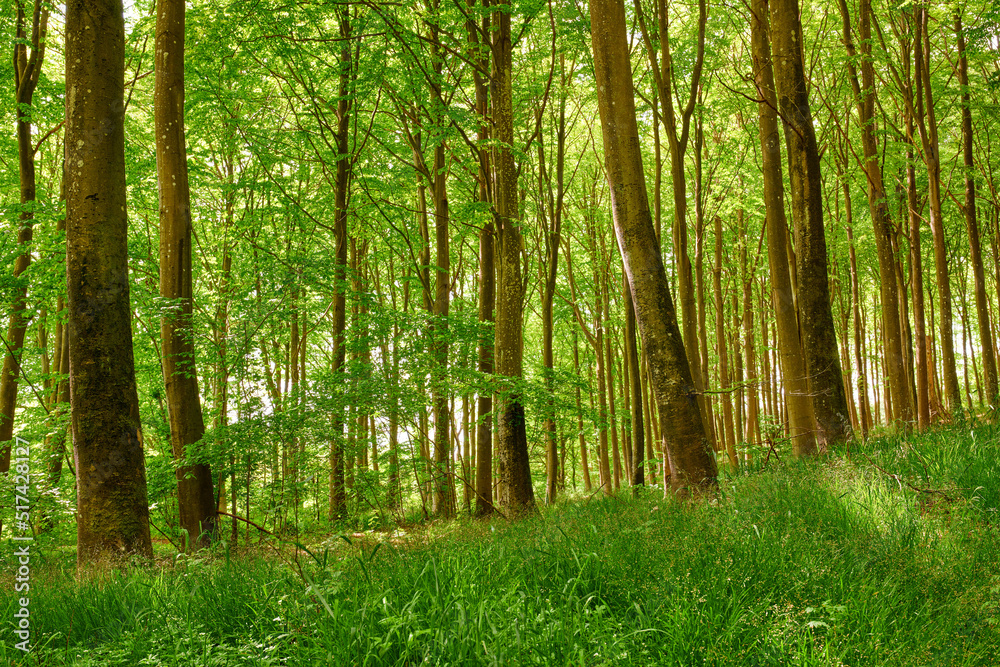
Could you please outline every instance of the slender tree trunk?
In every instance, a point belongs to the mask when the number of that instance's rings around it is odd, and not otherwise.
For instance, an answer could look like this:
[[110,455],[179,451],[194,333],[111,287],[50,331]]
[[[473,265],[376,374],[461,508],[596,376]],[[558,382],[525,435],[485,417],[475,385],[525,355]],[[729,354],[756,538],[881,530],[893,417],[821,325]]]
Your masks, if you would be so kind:
[[631,403],[631,424],[632,452],[630,463],[631,483],[634,487],[644,485],[643,462],[644,432],[642,393],[640,375],[639,359],[637,353],[635,311],[627,280],[623,274],[625,309],[625,353],[628,364],[628,378]]
[[783,120],[789,156],[789,169],[795,231],[798,288],[797,295],[800,327],[819,446],[823,447],[849,439],[851,434],[849,413],[844,392],[829,293],[826,243],[823,218],[820,160],[809,102],[805,77],[799,4],[798,0],[769,0],[773,60],[780,115]]
[[560,93],[556,135],[555,158],[555,192],[553,196],[550,180],[551,176],[547,173],[543,141],[538,141],[540,198],[545,204],[541,208],[544,217],[547,208],[548,225],[544,226],[545,256],[542,285],[543,362],[548,402],[545,422],[547,474],[546,491],[546,503],[554,502],[557,490],[557,447],[553,341],[553,306],[557,277],[564,195],[564,174],[566,133],[567,74],[564,55],[560,55]]
[[988,298],[977,217],[976,200],[975,166],[973,148],[974,134],[973,136],[971,105],[965,37],[960,13],[955,13],[955,30],[957,39],[959,83],[962,89],[962,102],[961,106],[963,149],[963,155],[965,170],[965,201],[964,212],[970,247],[970,260],[972,265],[977,316],[979,326],[980,342],[985,380],[985,389],[989,404],[995,404],[998,394],[997,368],[993,354],[993,337],[991,328]]
[[[41,0],[34,0],[30,37],[25,30],[24,2],[17,2],[16,37],[13,60],[15,79],[16,124],[21,208],[17,241],[22,250],[15,261],[13,275],[16,281],[30,266],[36,191],[35,163],[31,129],[33,97],[43,65],[49,9]],[[9,471],[18,381],[20,373],[20,357],[27,326],[24,314],[27,296],[27,281],[16,286],[2,353],[4,359],[0,380],[0,474]]]
[[[873,223],[879,265],[880,291],[884,315],[884,354],[889,384],[895,409],[892,419],[905,429],[910,428],[913,418],[913,409],[910,400],[903,351],[898,289],[895,274],[895,259],[892,246],[893,224],[890,216],[876,137],[875,108],[877,103],[874,70],[871,54],[871,0],[859,0],[859,35],[861,46],[861,80],[859,84],[857,70],[852,61],[848,60],[848,71],[854,95],[861,135],[870,212]],[[840,0],[844,42],[849,58],[857,58],[846,0]]]
[[[588,455],[584,430],[583,414],[581,403],[581,391],[579,385],[577,385],[575,394],[577,418],[577,425],[582,469],[584,482],[584,491],[589,494],[592,489],[592,484],[588,460]],[[575,327],[573,330],[573,345],[574,367],[576,376],[580,377],[579,351],[578,335]]]
[[609,431],[607,394],[609,369],[604,351],[605,328],[607,321],[604,310],[601,289],[602,285],[599,266],[605,264],[598,250],[597,240],[596,219],[592,216],[588,216],[591,247],[593,251],[591,261],[593,269],[593,284],[595,288],[594,317],[594,336],[592,341],[596,359],[598,391],[598,459],[599,480],[604,494],[609,496],[613,491],[609,453],[608,430]]
[[[342,42],[340,61],[340,98],[337,104],[338,122],[336,136],[337,154],[334,209],[334,241],[335,245],[334,270],[336,285],[333,309],[333,357],[331,372],[335,377],[345,372],[346,350],[346,289],[348,252],[347,213],[348,215],[350,160],[348,153],[349,123],[353,105],[348,90],[354,65],[350,46],[351,26],[349,10],[343,8],[339,17],[339,31]],[[332,415],[332,435],[329,458],[330,464],[329,494],[330,502],[328,515],[330,520],[345,518],[347,509],[347,499],[345,479],[345,407],[341,409],[335,408]]]
[[749,264],[747,249],[748,237],[743,219],[743,210],[739,209],[738,215],[740,234],[743,239],[740,247],[743,295],[743,316],[742,327],[744,350],[745,374],[747,385],[747,409],[745,433],[749,444],[760,446],[762,442],[759,425],[759,387],[754,336],[754,321],[753,314],[756,308],[753,301],[752,288],[753,283],[752,268]]
[[671,474],[670,482],[675,492],[683,492],[694,487],[713,487],[716,483],[717,470],[714,454],[703,425],[694,382],[677,321],[649,210],[637,128],[624,8],[621,0],[593,0],[590,5],[594,60],[606,166],[611,189],[616,233],[632,292],[637,321],[649,362]]
[[[446,388],[449,362],[448,323],[450,296],[450,219],[446,183],[447,169],[444,144],[438,144],[434,151],[433,197],[435,208],[435,244],[436,250],[432,336],[432,347],[435,366],[432,382],[432,396],[434,407],[434,481],[433,510],[438,516],[450,517],[455,515],[455,503],[448,468],[451,448],[449,396]],[[440,99],[440,90],[436,94]]]
[[728,347],[726,343],[726,334],[724,322],[725,308],[722,290],[722,264],[723,242],[722,219],[718,214],[715,218],[715,245],[713,275],[713,286],[715,305],[715,327],[720,380],[723,427],[719,432],[733,469],[738,468],[739,464],[736,448],[731,393],[731,383],[729,373]]
[[935,268],[938,296],[942,372],[944,384],[944,397],[947,403],[947,409],[953,413],[961,411],[961,399],[955,361],[952,316],[952,295],[945,238],[941,191],[940,164],[938,132],[930,74],[930,44],[927,26],[928,14],[926,7],[915,3],[913,8],[917,30],[914,41],[915,51],[915,78],[917,106],[915,116],[923,145],[924,160],[928,174],[928,187],[930,210],[930,225],[934,244]]
[[[601,294],[603,313],[603,324],[605,328],[603,355],[605,355],[605,376],[608,405],[608,414],[607,429],[611,436],[612,451],[611,462],[613,477],[613,488],[616,492],[620,488],[622,472],[621,467],[619,442],[617,430],[615,385],[614,376],[616,363],[614,358],[612,342],[614,335],[611,324],[609,308],[609,285],[610,259],[602,264],[608,269],[601,277]],[[608,258],[608,254],[602,241],[602,257]]]
[[514,137],[513,126],[511,16],[507,7],[497,12],[493,47],[492,98],[497,145],[495,153],[495,208],[498,228],[497,241],[498,274],[495,349],[496,371],[501,380],[498,402],[498,440],[499,494],[502,504],[517,512],[534,510],[535,505],[529,462],[524,408],[519,386],[522,376],[523,341],[522,337],[524,288],[521,275],[522,236],[517,203],[517,175],[512,148]]
[[156,140],[157,174],[160,197],[160,296],[171,306],[169,314],[161,318],[162,360],[173,454],[179,465],[176,471],[178,495],[179,525],[187,533],[186,550],[205,547],[213,540],[216,530],[216,502],[210,466],[196,458],[192,461],[187,448],[203,439],[204,425],[196,372],[193,322],[192,233],[185,139],[184,108],[184,52],[185,0],[159,0],[157,7],[154,118]]

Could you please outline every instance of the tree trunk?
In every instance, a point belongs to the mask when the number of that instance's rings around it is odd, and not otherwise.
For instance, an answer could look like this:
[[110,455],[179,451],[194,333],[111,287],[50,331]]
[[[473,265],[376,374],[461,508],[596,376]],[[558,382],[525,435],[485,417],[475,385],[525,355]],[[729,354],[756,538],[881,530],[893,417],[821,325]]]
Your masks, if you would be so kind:
[[749,445],[762,446],[759,423],[759,384],[756,365],[756,348],[754,338],[754,321],[753,314],[756,309],[752,296],[753,268],[749,264],[747,246],[749,240],[744,222],[744,213],[742,209],[737,211],[739,232],[742,239],[740,249],[743,296],[743,315],[742,326],[744,353],[745,375],[747,386],[747,407],[745,433]]
[[498,228],[498,267],[495,351],[496,372],[501,382],[498,394],[498,439],[497,443],[499,496],[502,504],[515,512],[535,510],[529,462],[524,408],[521,396],[523,342],[522,338],[524,289],[521,270],[522,238],[517,201],[517,175],[512,148],[514,138],[513,125],[511,16],[509,6],[497,12],[493,46],[492,97],[497,145],[495,152],[495,209]]
[[823,222],[822,187],[820,160],[806,86],[802,45],[802,32],[798,0],[770,0],[771,37],[776,86],[789,156],[789,169],[795,230],[798,289],[797,293],[800,328],[817,432],[817,443],[822,448],[849,439],[851,433],[849,413],[844,392],[829,293],[826,243]]
[[[30,38],[25,32],[25,19],[22,2],[17,2],[16,37],[14,48],[15,99],[21,211],[17,243],[23,250],[14,263],[13,278],[17,281],[30,265],[36,191],[34,149],[32,145],[32,115],[31,106],[43,63],[49,10],[40,0],[35,0]],[[0,373],[0,473],[8,473],[11,453],[10,442],[13,437],[14,417],[20,368],[19,360],[27,327],[24,311],[26,307],[27,281],[17,284],[11,309],[3,355],[3,367]]]
[[192,226],[185,140],[184,107],[184,52],[185,0],[160,0],[157,6],[154,113],[160,227],[160,296],[169,306],[169,312],[161,317],[162,361],[173,454],[179,465],[176,471],[178,500],[179,525],[186,533],[185,550],[205,547],[213,540],[216,530],[216,502],[210,467],[205,462],[189,458],[188,448],[201,440],[205,432],[196,372],[193,322],[192,245]]
[[962,102],[961,106],[963,149],[965,172],[965,201],[964,212],[970,247],[970,260],[972,265],[977,316],[978,321],[987,399],[987,404],[996,404],[998,393],[997,369],[993,352],[993,339],[990,322],[989,305],[977,218],[976,201],[975,167],[973,149],[974,138],[972,124],[971,103],[965,38],[960,13],[955,13],[955,30],[957,39],[959,84],[962,88]]
[[616,234],[632,292],[638,326],[648,358],[671,474],[671,485],[676,493],[683,493],[695,487],[715,487],[717,473],[715,457],[703,426],[694,382],[681,337],[649,209],[636,120],[624,8],[621,0],[593,0],[590,5],[595,72],[605,154],[605,164],[611,190]]
[[[698,99],[705,52],[705,39],[708,9],[706,0],[699,0],[698,30],[696,51],[686,103],[680,111],[679,125],[675,105],[675,71],[669,36],[668,0],[655,0],[656,36],[659,42],[658,48],[654,46],[653,37],[645,22],[640,1],[635,0],[636,13],[656,85],[656,96],[663,109],[660,118],[666,131],[669,152],[674,204],[673,252],[677,265],[677,278],[685,349],[695,385],[696,398],[704,420],[707,415],[701,366],[708,361],[700,358],[696,301],[691,262],[688,254],[687,231],[687,193],[685,155],[689,140],[691,119]],[[711,438],[710,429],[706,429],[706,435]],[[657,50],[663,52],[658,58]]]
[[119,0],[72,1],[66,4],[66,60],[67,274],[69,321],[70,382],[75,469],[77,473],[77,562],[80,567],[99,562],[118,564],[132,553],[152,558],[144,461],[133,358],[128,269],[124,126],[124,10]]
[[[546,491],[546,502],[551,504],[555,500],[557,488],[557,447],[553,341],[553,306],[557,277],[564,195],[564,174],[566,135],[567,74],[564,55],[560,55],[560,92],[555,151],[555,193],[552,194],[551,175],[547,172],[543,141],[538,142],[540,198],[544,203],[541,209],[544,218],[547,211],[548,225],[544,226],[545,258],[542,285],[543,362],[548,403],[545,421],[547,474]],[[539,108],[539,123],[541,113]]]
[[[348,89],[354,64],[350,47],[351,26],[349,10],[343,9],[339,17],[339,31],[342,42],[340,61],[339,99],[337,105],[338,122],[335,140],[337,149],[336,180],[334,207],[334,241],[335,245],[334,270],[336,289],[333,301],[333,357],[330,371],[335,377],[345,371],[346,352],[347,342],[345,338],[348,246],[347,219],[349,194],[348,190],[351,160],[348,154],[348,143],[352,105]],[[330,502],[328,516],[330,520],[341,519],[346,516],[347,504],[345,477],[345,408],[335,408],[331,417],[330,471],[329,490]]]
[[739,466],[734,428],[728,355],[724,317],[725,306],[722,291],[722,262],[723,244],[722,219],[718,214],[715,218],[715,245],[713,275],[713,286],[715,305],[715,328],[720,381],[723,427],[719,432],[731,464],[734,470]]
[[[866,177],[869,208],[873,224],[879,266],[880,292],[884,315],[884,355],[890,389],[893,398],[894,412],[891,419],[904,429],[909,429],[913,420],[913,409],[910,399],[903,351],[898,289],[895,273],[895,259],[892,246],[893,225],[890,215],[875,131],[875,115],[876,99],[874,67],[871,55],[871,0],[860,0],[859,13],[859,35],[861,47],[861,83],[852,60],[848,61],[848,71],[858,113],[858,124],[861,130],[864,159],[863,169]],[[840,0],[844,42],[850,60],[857,57],[846,0]]]
[[946,244],[944,235],[938,133],[930,74],[930,44],[927,26],[928,12],[924,5],[914,4],[913,8],[916,24],[914,68],[917,106],[915,116],[923,145],[924,160],[928,174],[928,187],[930,210],[929,220],[934,244],[935,268],[938,295],[942,374],[944,383],[944,397],[948,411],[955,413],[961,411],[961,398],[955,362],[952,317],[952,298]]
[[[577,423],[579,442],[581,460],[584,482],[584,491],[589,494],[592,489],[592,484],[588,460],[588,455],[584,430],[583,414],[581,403],[581,391],[578,383],[575,394],[577,417]],[[580,374],[578,335],[574,327],[573,335],[574,370],[578,378]]]
[[631,482],[633,486],[644,486],[643,462],[644,432],[642,396],[639,361],[637,350],[635,313],[632,298],[627,279],[623,275],[625,308],[625,353],[628,364],[628,379],[631,402],[631,425],[632,451],[630,464]]

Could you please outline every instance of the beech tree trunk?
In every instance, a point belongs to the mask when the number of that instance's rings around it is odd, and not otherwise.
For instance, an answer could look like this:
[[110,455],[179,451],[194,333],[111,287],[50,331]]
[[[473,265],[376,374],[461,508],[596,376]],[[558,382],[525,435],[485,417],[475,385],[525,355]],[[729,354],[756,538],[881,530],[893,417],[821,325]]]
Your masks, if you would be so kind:
[[193,323],[192,232],[184,121],[184,60],[185,0],[159,0],[157,4],[154,115],[160,226],[160,295],[169,309],[161,318],[162,361],[173,455],[179,464],[176,472],[178,495],[179,525],[186,533],[185,550],[205,547],[213,540],[216,530],[216,505],[211,470],[207,463],[189,459],[189,447],[203,438],[204,426],[196,371]]
[[[16,133],[17,137],[21,211],[19,217],[21,225],[17,237],[17,243],[23,250],[14,263],[13,277],[16,281],[30,266],[34,216],[33,210],[36,193],[35,163],[31,132],[32,122],[30,109],[44,59],[45,44],[49,11],[41,0],[34,0],[30,39],[25,30],[25,18],[22,1],[17,3],[16,36],[13,59],[15,79],[14,83],[16,107]],[[13,438],[14,416],[20,369],[19,359],[28,323],[24,316],[27,294],[27,282],[21,282],[15,289],[2,355],[4,360],[0,380],[0,473],[8,472],[10,463],[10,442]]]
[[[496,227],[490,220],[479,233],[479,291],[478,318],[481,329],[478,344],[478,371],[486,377],[493,372],[493,349],[487,330],[494,323],[495,291],[495,272],[494,267]],[[493,511],[492,497],[493,481],[493,396],[491,388],[487,386],[478,393],[476,411],[478,416],[476,438],[476,502],[475,515],[484,516]],[[489,138],[488,105],[488,79],[483,73],[489,66],[489,44],[480,41],[480,34],[489,34],[490,15],[484,11],[479,25],[470,17],[466,25],[469,41],[478,66],[473,71],[475,94],[475,112],[478,119],[477,142],[480,146]],[[476,200],[480,205],[487,206],[491,199],[491,180],[490,150],[481,147],[476,150],[478,164]],[[469,0],[469,8],[474,8],[477,0]],[[488,7],[488,0],[483,0],[483,6]]]
[[766,0],[755,0],[751,25],[755,78],[758,94],[762,100],[758,105],[759,136],[761,144],[768,253],[772,297],[781,363],[785,400],[788,411],[788,428],[794,454],[798,456],[814,454],[816,450],[815,426],[799,326],[791,280],[787,250],[787,222],[785,216],[781,153],[777,114],[777,102],[771,57],[768,14]]
[[718,429],[719,438],[723,443],[733,469],[738,468],[739,464],[736,448],[736,441],[734,428],[728,353],[724,320],[725,306],[722,291],[722,264],[723,242],[722,219],[718,214],[715,218],[715,245],[713,275],[713,288],[715,304],[715,327],[719,368],[722,411],[722,428]]
[[121,0],[72,0],[66,4],[66,78],[67,278],[69,321],[70,385],[75,468],[77,475],[77,562],[80,567],[99,562],[116,563],[132,554],[152,557],[144,460],[133,357],[128,269],[124,123],[124,21]]
[[[663,110],[660,116],[667,137],[674,204],[673,251],[677,267],[676,273],[681,309],[681,327],[686,351],[696,388],[697,398],[704,419],[708,417],[707,402],[704,393],[702,365],[708,362],[700,358],[697,305],[691,262],[688,253],[687,211],[688,207],[685,156],[690,137],[691,121],[698,99],[705,52],[705,38],[708,10],[707,0],[698,0],[698,28],[695,54],[687,96],[683,108],[675,111],[675,99],[680,104],[680,96],[675,94],[675,72],[669,34],[669,0],[655,0],[656,37],[659,43],[657,47],[652,40],[654,36],[647,27],[640,0],[634,0],[639,23],[654,79],[657,99]],[[711,440],[711,429],[706,427],[706,433]]]
[[508,6],[497,11],[493,45],[492,98],[497,145],[494,161],[495,177],[495,207],[497,222],[498,261],[497,302],[495,337],[495,354],[496,372],[501,382],[498,393],[498,491],[501,504],[516,512],[535,510],[535,504],[530,472],[524,408],[521,397],[523,346],[522,334],[524,289],[521,270],[522,236],[517,201],[517,172],[512,151],[514,137],[513,126],[511,17]]
[[631,434],[632,442],[630,466],[631,483],[634,487],[644,485],[643,463],[644,447],[644,431],[642,397],[639,362],[637,350],[635,313],[631,292],[626,278],[624,287],[625,309],[625,353],[628,364],[627,378],[631,400]]
[[[344,371],[347,342],[345,338],[347,311],[346,290],[348,251],[347,217],[350,158],[348,154],[349,124],[352,105],[348,90],[353,68],[353,60],[350,47],[351,25],[349,10],[343,9],[339,16],[339,30],[342,43],[340,62],[339,98],[337,105],[337,125],[335,139],[338,154],[336,166],[334,210],[334,270],[336,289],[333,301],[333,355],[331,373],[336,376]],[[329,457],[330,466],[329,493],[330,500],[328,518],[332,520],[345,518],[347,508],[347,499],[345,477],[345,412],[335,409],[331,417],[332,434]]]
[[928,18],[927,9],[922,5],[914,4],[913,9],[916,28],[914,40],[916,102],[915,117],[923,146],[923,154],[928,176],[928,188],[930,211],[929,221],[934,245],[935,267],[939,308],[940,352],[946,409],[953,413],[961,411],[961,397],[955,362],[953,332],[952,297],[946,245],[944,236],[938,132],[930,74],[930,44],[927,26]]
[[998,383],[996,363],[993,353],[993,337],[991,328],[988,298],[977,217],[976,200],[975,166],[973,148],[974,141],[965,36],[962,24],[961,14],[956,11],[954,20],[958,51],[958,77],[962,92],[961,113],[962,123],[963,154],[965,170],[965,199],[964,212],[970,247],[970,261],[972,265],[977,316],[979,326],[981,354],[985,379],[985,388],[988,404],[996,405],[998,393]]
[[779,111],[784,124],[786,144],[788,148],[793,217],[795,229],[798,309],[803,348],[817,430],[817,444],[823,448],[851,437],[849,412],[844,391],[829,293],[826,240],[823,222],[822,183],[820,160],[809,102],[805,77],[799,4],[798,0],[770,0],[771,38]]
[[670,482],[675,494],[715,486],[717,473],[715,457],[702,422],[697,393],[677,321],[649,209],[637,127],[624,7],[621,0],[593,0],[590,5],[591,27],[598,100],[605,154],[605,164],[611,190],[616,234],[631,288],[638,326],[647,355],[671,473]]
[[[876,103],[875,78],[871,50],[871,0],[859,0],[859,36],[861,47],[861,80],[859,84],[857,69],[851,60],[848,61],[848,71],[858,113],[858,124],[861,130],[864,159],[863,168],[866,177],[869,208],[873,224],[879,267],[881,301],[884,309],[884,354],[889,386],[892,394],[894,410],[892,419],[905,429],[910,428],[913,418],[903,350],[898,288],[895,273],[895,258],[892,246],[893,225],[890,215],[876,136],[875,111]],[[844,43],[849,57],[854,60],[858,54],[854,44],[849,11],[845,0],[840,0],[840,10],[842,15]]]

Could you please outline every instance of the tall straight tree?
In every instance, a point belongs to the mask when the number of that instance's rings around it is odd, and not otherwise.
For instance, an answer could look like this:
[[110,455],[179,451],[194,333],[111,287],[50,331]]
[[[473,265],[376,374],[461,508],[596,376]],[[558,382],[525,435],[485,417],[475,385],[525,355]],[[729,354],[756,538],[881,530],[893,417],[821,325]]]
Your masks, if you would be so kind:
[[960,11],[956,11],[954,21],[958,53],[958,76],[961,89],[961,115],[964,165],[965,169],[965,197],[964,212],[970,248],[970,257],[973,273],[977,316],[988,405],[996,405],[998,390],[996,360],[993,353],[993,337],[990,324],[989,304],[984,271],[976,204],[975,163],[973,149],[974,138],[973,133],[966,40]]
[[496,372],[500,377],[497,412],[498,428],[497,448],[500,503],[516,511],[533,510],[535,504],[530,472],[524,409],[520,386],[523,370],[523,302],[525,294],[521,268],[523,240],[518,210],[517,171],[512,150],[513,136],[512,45],[510,5],[497,7],[493,39],[492,98],[496,145],[494,160],[495,207],[497,222],[497,251],[498,267],[495,339]]
[[784,205],[784,192],[776,97],[769,39],[769,21],[766,0],[753,0],[751,26],[755,84],[760,100],[758,104],[759,132],[762,155],[762,171],[772,298],[788,416],[788,424],[794,452],[797,456],[813,454],[816,450],[815,426],[803,353],[787,250],[787,223]]
[[623,0],[591,0],[590,11],[595,73],[605,155],[605,165],[611,191],[615,230],[632,293],[637,323],[647,357],[670,468],[670,483],[675,493],[687,493],[693,488],[715,486],[717,474],[716,460],[703,425],[693,378],[681,336],[650,212],[637,127]]
[[803,56],[801,19],[798,0],[769,0],[773,62],[779,113],[783,121],[789,157],[789,169],[796,250],[797,295],[803,348],[817,430],[817,442],[822,447],[848,439],[851,434],[850,416],[843,383],[829,291],[827,253],[823,216],[822,185],[819,154],[809,101]]
[[211,470],[207,463],[186,461],[189,447],[203,438],[204,426],[196,371],[193,324],[192,229],[184,121],[184,82],[185,0],[158,0],[156,25],[154,119],[159,205],[160,239],[159,249],[160,271],[160,294],[169,310],[161,316],[162,367],[166,389],[171,444],[174,457],[181,462],[176,471],[178,494],[179,525],[187,534],[186,548],[203,547],[210,543],[216,528],[216,505]]
[[[346,325],[347,257],[348,244],[347,223],[348,191],[351,160],[348,154],[348,144],[352,106],[349,91],[354,62],[351,49],[351,23],[349,9],[345,7],[339,13],[339,27],[341,43],[339,89],[337,108],[337,124],[335,137],[337,156],[335,180],[334,223],[334,269],[336,284],[333,302],[333,349],[331,372],[335,377],[344,371],[347,343],[345,336]],[[331,520],[343,518],[346,512],[347,500],[345,481],[345,421],[343,409],[335,407],[332,417],[332,434],[329,457],[330,465],[329,492],[330,502],[328,516]]]
[[[475,90],[475,111],[478,122],[476,155],[477,166],[476,201],[486,205],[491,199],[491,170],[489,162],[490,151],[482,145],[489,139],[488,108],[488,96],[489,46],[480,36],[489,34],[490,16],[488,12],[483,12],[480,24],[470,15],[466,24],[471,51],[475,59],[473,74]],[[477,348],[477,364],[479,372],[485,376],[493,372],[493,347],[485,330],[494,322],[495,288],[494,256],[495,252],[495,227],[491,218],[479,232],[479,301],[478,318],[481,328]],[[484,387],[478,395],[476,413],[478,417],[476,440],[476,516],[484,516],[492,512],[493,462],[493,431],[492,424],[493,396],[489,387]],[[477,0],[469,0],[469,7],[475,7]],[[488,0],[483,0],[483,6],[488,7]]]
[[77,557],[80,567],[97,562],[111,562],[131,554],[152,557],[145,472],[133,356],[128,272],[124,121],[124,18],[121,0],[70,0],[66,5],[66,229],[72,429],[77,480]]
[[929,18],[927,9],[923,4],[913,3],[914,27],[914,71],[916,108],[913,113],[922,143],[924,161],[928,176],[929,220],[934,246],[935,271],[937,284],[941,363],[944,397],[947,409],[953,412],[961,411],[961,397],[954,352],[952,297],[941,197],[941,178],[940,149],[931,73],[931,58],[928,25]]
[[[32,14],[30,39],[25,30],[25,9],[23,0],[18,0],[13,61],[15,78],[16,119],[21,209],[17,243],[23,249],[15,262],[13,276],[18,279],[27,269],[31,261],[30,245],[32,241],[36,190],[35,161],[35,150],[32,144],[32,122],[30,109],[44,59],[48,13],[48,6],[40,0],[35,0]],[[0,375],[0,472],[8,472],[10,463],[10,442],[13,436],[14,415],[20,366],[19,357],[28,324],[23,314],[26,305],[27,283],[23,282],[17,287],[11,310],[3,354],[3,366]]]
[[866,177],[869,205],[874,231],[879,265],[880,291],[885,317],[884,351],[894,410],[891,420],[906,428],[910,427],[914,417],[904,360],[898,290],[895,274],[896,259],[892,249],[894,230],[889,211],[876,133],[875,109],[877,101],[874,64],[872,58],[872,36],[871,32],[872,10],[870,0],[860,0],[858,15],[858,33],[860,48],[860,83],[854,61],[858,59],[858,51],[855,47],[849,11],[846,0],[840,0],[844,42],[849,58],[848,73],[858,113],[858,122],[861,132],[864,159],[863,170]]

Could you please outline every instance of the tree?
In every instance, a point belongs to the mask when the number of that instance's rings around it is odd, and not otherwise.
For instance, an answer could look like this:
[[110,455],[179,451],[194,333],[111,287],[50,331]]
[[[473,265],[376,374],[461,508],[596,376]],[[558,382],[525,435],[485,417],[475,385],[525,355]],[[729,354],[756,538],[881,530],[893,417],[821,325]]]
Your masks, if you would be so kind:
[[623,1],[619,0],[592,0],[590,9],[595,75],[605,155],[605,165],[611,191],[616,234],[631,288],[636,317],[644,349],[647,353],[662,431],[668,454],[672,488],[678,493],[715,486],[717,472],[715,458],[702,423],[697,394],[680,333],[650,213],[640,152]]
[[974,147],[974,143],[966,41],[960,11],[956,10],[954,19],[958,56],[958,76],[961,89],[961,117],[963,156],[965,171],[965,187],[964,214],[969,241],[970,259],[972,266],[978,325],[983,352],[981,356],[984,369],[987,404],[995,405],[998,398],[998,383],[996,361],[993,351],[993,337],[990,324],[990,315],[977,216]]
[[177,469],[179,525],[187,533],[186,548],[207,546],[216,530],[216,500],[210,465],[201,461],[185,461],[192,445],[199,442],[205,433],[197,379],[193,325],[192,232],[184,115],[184,82],[185,0],[158,0],[156,28],[156,69],[154,115],[157,167],[160,201],[160,296],[165,300],[167,311],[161,318],[162,364],[167,399],[172,451],[177,460],[183,462]]
[[785,138],[789,156],[789,175],[795,236],[799,316],[805,360],[817,429],[818,444],[823,447],[848,439],[851,434],[850,418],[843,383],[829,293],[827,248],[823,220],[822,184],[819,154],[806,84],[802,45],[802,27],[798,0],[769,0],[773,60],[779,112],[783,121]]
[[124,20],[121,0],[72,0],[66,4],[66,130],[67,280],[69,316],[70,382],[75,469],[77,473],[77,556],[80,567],[131,555],[152,556],[144,459],[133,356],[126,239],[127,235],[124,116]]
[[[25,9],[23,0],[18,0],[14,52],[16,122],[20,191],[20,228],[17,235],[17,244],[23,248],[15,263],[13,274],[15,279],[20,278],[30,265],[36,192],[35,149],[32,145],[32,103],[44,60],[49,9],[41,0],[35,0],[32,14],[30,41],[25,31]],[[27,296],[27,282],[20,282],[12,304],[2,355],[4,360],[0,378],[0,472],[8,472],[10,463],[10,442],[13,436],[14,416],[20,369],[19,357],[23,346],[27,325],[24,313]]]
[[790,435],[795,455],[809,455],[816,451],[815,425],[809,393],[809,384],[802,349],[796,300],[791,281],[789,260],[787,250],[787,224],[784,205],[784,188],[781,159],[781,144],[778,131],[777,104],[770,47],[769,22],[766,0],[755,0],[752,7],[751,24],[755,81],[758,97],[759,134],[761,147],[764,201],[766,212],[766,227],[771,283],[771,292],[781,357]]
[[845,0],[840,0],[840,10],[842,15],[844,43],[849,57],[848,72],[858,114],[858,124],[861,130],[864,161],[861,165],[866,178],[869,207],[875,234],[880,276],[880,293],[885,315],[884,351],[893,401],[894,414],[891,419],[908,429],[913,419],[913,411],[904,360],[900,313],[899,308],[900,301],[895,274],[896,261],[893,251],[894,228],[890,215],[876,135],[875,109],[877,102],[874,65],[872,58],[872,38],[871,29],[872,13],[870,0],[860,0],[858,11],[861,79],[859,83],[857,68],[853,61],[859,58],[854,43],[850,14]]
[[495,369],[500,381],[496,414],[498,431],[497,444],[499,497],[501,504],[518,512],[534,510],[534,494],[531,481],[524,408],[519,385],[523,375],[523,302],[525,293],[521,269],[523,245],[517,200],[517,173],[513,152],[512,44],[510,6],[497,9],[495,16],[491,86],[496,145],[493,161],[497,234],[497,275],[495,346]]

